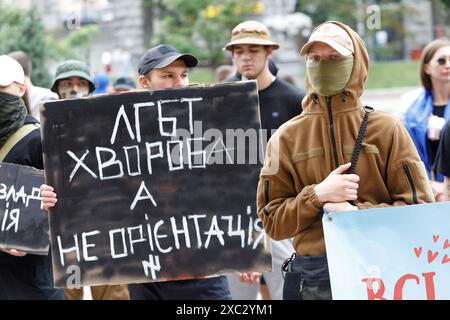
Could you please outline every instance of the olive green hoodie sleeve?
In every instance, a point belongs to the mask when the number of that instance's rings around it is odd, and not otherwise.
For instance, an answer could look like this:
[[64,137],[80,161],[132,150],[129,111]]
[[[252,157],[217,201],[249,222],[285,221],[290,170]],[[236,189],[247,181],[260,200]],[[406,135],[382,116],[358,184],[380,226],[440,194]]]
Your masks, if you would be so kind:
[[269,142],[267,146],[267,152],[264,165],[261,171],[257,194],[257,200],[258,214],[262,220],[265,231],[273,240],[279,240],[293,237],[303,230],[307,228],[315,221],[320,218],[323,206],[323,203],[319,201],[314,192],[314,185],[304,186],[299,192],[296,190],[295,175],[289,151],[287,145],[280,142],[276,134]]
[[[416,148],[406,129],[400,121],[397,121],[393,129],[390,148],[387,149],[385,170],[386,174],[385,184],[389,192],[391,200],[389,203],[379,203],[375,204],[368,202],[357,202],[357,207],[361,209],[386,207],[434,202],[434,196],[428,178],[425,167],[419,156]],[[371,183],[369,181],[359,183]]]

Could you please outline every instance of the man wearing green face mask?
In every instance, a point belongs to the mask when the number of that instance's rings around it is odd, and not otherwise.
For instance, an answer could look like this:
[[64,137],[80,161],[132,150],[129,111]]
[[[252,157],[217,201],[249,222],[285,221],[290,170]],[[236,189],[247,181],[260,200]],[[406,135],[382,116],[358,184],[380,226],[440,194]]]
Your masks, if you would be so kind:
[[314,30],[301,52],[306,58],[307,75],[306,80],[307,96],[302,100],[303,113],[281,126],[268,143],[265,162],[261,172],[257,196],[258,214],[262,220],[265,231],[272,238],[278,240],[294,237],[293,243],[296,253],[284,264],[285,274],[284,299],[332,299],[322,224],[322,211],[343,211],[414,204],[434,201],[433,194],[428,182],[424,166],[408,133],[401,122],[389,115],[363,106],[360,100],[369,69],[369,59],[363,41],[355,31],[342,23],[331,21],[322,24]]
[[354,49],[353,44],[348,34],[341,28],[334,24],[324,24],[314,32],[308,42],[302,49],[300,55],[306,55],[306,61],[307,75],[313,89],[321,96],[330,97],[335,95],[343,91],[350,79],[354,62]]

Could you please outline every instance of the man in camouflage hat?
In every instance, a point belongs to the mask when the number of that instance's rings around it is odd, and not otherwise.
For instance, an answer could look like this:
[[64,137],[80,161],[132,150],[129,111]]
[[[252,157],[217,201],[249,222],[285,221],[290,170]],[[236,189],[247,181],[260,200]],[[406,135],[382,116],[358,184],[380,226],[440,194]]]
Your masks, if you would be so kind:
[[57,93],[60,99],[66,99],[86,97],[95,90],[95,85],[91,80],[88,66],[83,62],[76,60],[67,60],[58,66],[55,75],[54,81],[51,87],[51,91]]
[[[51,87],[51,91],[56,92],[60,99],[70,99],[86,97],[90,95],[95,89],[95,85],[91,80],[88,66],[83,62],[76,60],[68,60],[59,65],[57,68],[54,81]],[[93,300],[129,300],[129,295],[127,285],[102,285],[90,287]],[[83,300],[83,288],[66,288],[64,291],[64,296],[66,300]]]

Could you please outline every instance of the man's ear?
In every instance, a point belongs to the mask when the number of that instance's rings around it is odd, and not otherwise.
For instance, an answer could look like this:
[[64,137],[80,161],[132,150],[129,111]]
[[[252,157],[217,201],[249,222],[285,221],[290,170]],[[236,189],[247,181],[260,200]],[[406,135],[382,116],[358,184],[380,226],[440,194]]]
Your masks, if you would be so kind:
[[19,84],[17,87],[18,87],[18,94],[17,92],[18,97],[23,97],[25,93],[27,88],[26,85]]
[[231,47],[231,50],[228,51],[232,60],[234,60],[234,47]]
[[138,79],[140,84],[141,88],[146,89],[150,89],[152,88],[150,80],[145,76],[144,75],[140,75]]
[[272,57],[273,49],[271,46],[266,46],[266,50],[267,58],[271,58]]

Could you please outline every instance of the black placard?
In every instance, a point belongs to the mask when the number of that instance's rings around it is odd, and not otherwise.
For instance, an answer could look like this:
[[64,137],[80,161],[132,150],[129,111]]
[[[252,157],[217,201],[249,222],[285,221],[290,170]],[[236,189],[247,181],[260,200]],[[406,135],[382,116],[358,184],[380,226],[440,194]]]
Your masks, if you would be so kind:
[[0,249],[14,249],[32,254],[47,255],[49,247],[49,226],[47,213],[41,209],[40,186],[44,181],[44,175],[43,171],[30,167],[19,165],[0,162]]
[[256,213],[256,189],[262,161],[260,145],[258,99],[255,81],[223,84],[207,87],[196,87],[127,93],[45,103],[41,112],[45,171],[47,183],[54,187],[58,195],[58,204],[50,213],[50,228],[55,282],[57,286],[67,286],[68,278],[80,272],[80,284],[128,283],[199,277],[238,271],[268,271],[271,266],[270,250],[266,245],[261,222]]

